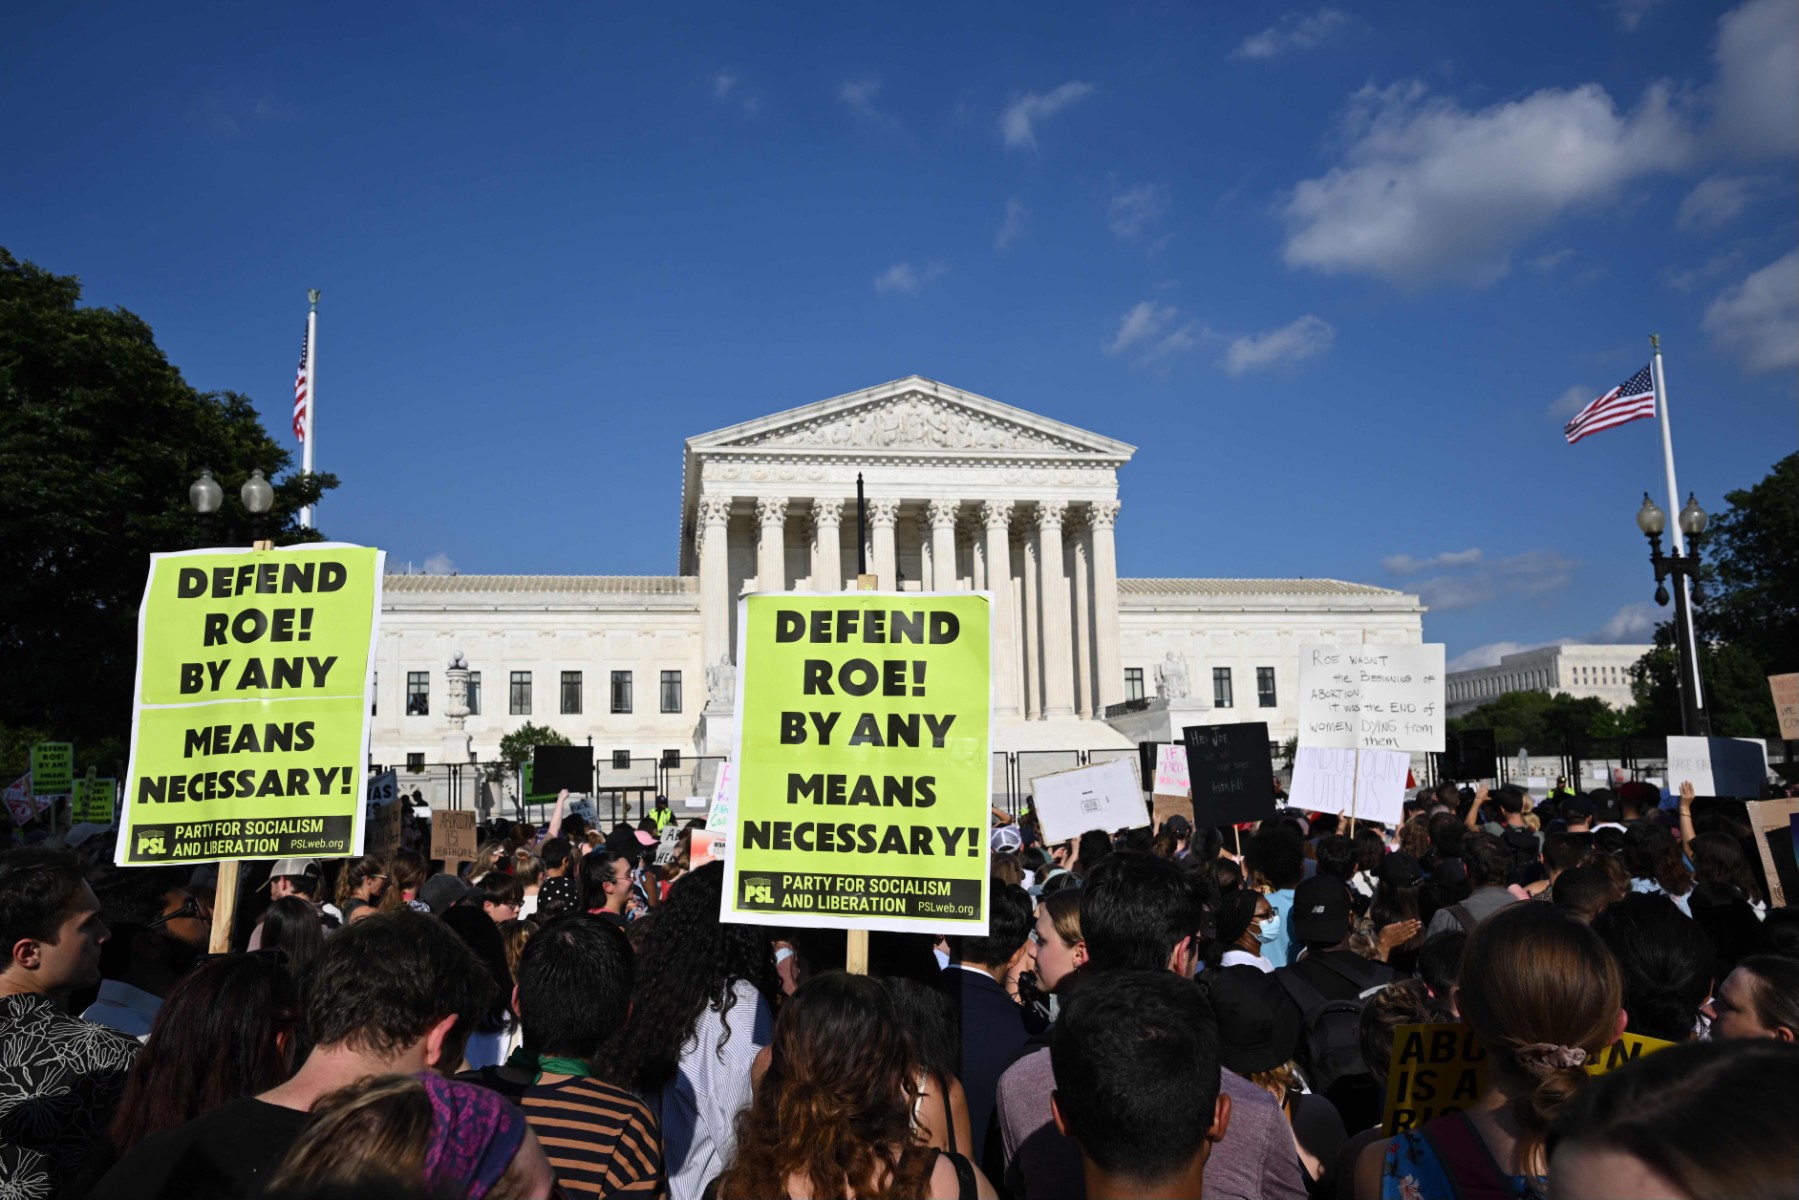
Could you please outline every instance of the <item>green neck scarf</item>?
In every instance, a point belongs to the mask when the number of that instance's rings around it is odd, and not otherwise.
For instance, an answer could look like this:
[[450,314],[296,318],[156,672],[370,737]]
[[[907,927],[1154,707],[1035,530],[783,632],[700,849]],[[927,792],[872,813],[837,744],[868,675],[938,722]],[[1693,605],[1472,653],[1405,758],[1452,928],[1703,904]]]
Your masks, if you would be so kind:
[[532,1084],[539,1083],[545,1073],[589,1078],[593,1073],[591,1066],[587,1061],[571,1057],[534,1054],[521,1046],[510,1055],[506,1063],[508,1067],[532,1074]]

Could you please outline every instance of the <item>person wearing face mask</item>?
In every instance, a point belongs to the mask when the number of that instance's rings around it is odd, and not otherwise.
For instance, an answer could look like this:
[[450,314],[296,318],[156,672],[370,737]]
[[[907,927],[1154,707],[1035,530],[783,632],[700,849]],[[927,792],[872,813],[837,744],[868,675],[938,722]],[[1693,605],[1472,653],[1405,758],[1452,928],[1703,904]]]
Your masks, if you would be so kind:
[[1215,915],[1215,937],[1208,950],[1206,962],[1207,967],[1252,966],[1265,973],[1274,971],[1274,964],[1262,954],[1262,948],[1280,938],[1282,918],[1274,909],[1265,895],[1251,889],[1238,889],[1226,894],[1221,900]]

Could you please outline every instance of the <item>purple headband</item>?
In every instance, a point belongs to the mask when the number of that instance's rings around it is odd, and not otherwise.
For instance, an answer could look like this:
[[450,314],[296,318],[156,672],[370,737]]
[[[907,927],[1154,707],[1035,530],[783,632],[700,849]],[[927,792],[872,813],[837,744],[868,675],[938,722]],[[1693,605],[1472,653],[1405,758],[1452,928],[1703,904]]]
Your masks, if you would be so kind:
[[445,1078],[432,1072],[421,1072],[417,1077],[425,1087],[434,1113],[424,1170],[427,1187],[448,1187],[469,1200],[482,1200],[506,1170],[524,1140],[527,1124],[516,1108],[498,1094],[482,1087]]

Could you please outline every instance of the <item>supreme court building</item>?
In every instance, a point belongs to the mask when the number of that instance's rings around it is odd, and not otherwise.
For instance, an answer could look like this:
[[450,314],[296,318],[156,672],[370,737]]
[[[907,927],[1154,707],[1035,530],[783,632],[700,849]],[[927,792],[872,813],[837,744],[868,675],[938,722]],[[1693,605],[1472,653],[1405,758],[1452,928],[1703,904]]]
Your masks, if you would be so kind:
[[[738,597],[751,590],[842,590],[856,585],[856,475],[866,480],[869,569],[886,589],[991,591],[996,609],[994,750],[998,751],[1119,751],[1145,740],[1178,739],[1180,725],[1266,720],[1273,742],[1296,732],[1299,647],[1316,642],[1387,644],[1421,641],[1421,606],[1416,595],[1330,579],[1121,578],[1114,530],[1130,509],[1119,499],[1118,474],[1136,447],[921,377],[912,376],[693,437],[685,445],[675,572],[665,576],[564,575],[550,576],[390,575],[385,579],[371,756],[376,763],[421,765],[493,759],[501,737],[529,720],[594,745],[598,763],[718,759],[730,753],[738,726],[733,667]],[[699,777],[669,789],[710,787]]]

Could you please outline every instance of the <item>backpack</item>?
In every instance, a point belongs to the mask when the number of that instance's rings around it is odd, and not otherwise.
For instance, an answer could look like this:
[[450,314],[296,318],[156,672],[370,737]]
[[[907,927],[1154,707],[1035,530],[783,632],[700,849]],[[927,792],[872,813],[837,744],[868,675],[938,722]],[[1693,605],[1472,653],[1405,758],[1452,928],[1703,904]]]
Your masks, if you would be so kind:
[[1383,984],[1372,962],[1366,975],[1333,958],[1316,958],[1318,964],[1352,983],[1360,993],[1352,999],[1334,999],[1326,996],[1289,967],[1274,972],[1276,980],[1302,1013],[1301,1036],[1298,1058],[1312,1093],[1322,1095],[1342,1079],[1367,1072],[1360,1045],[1359,1028],[1367,993]]

